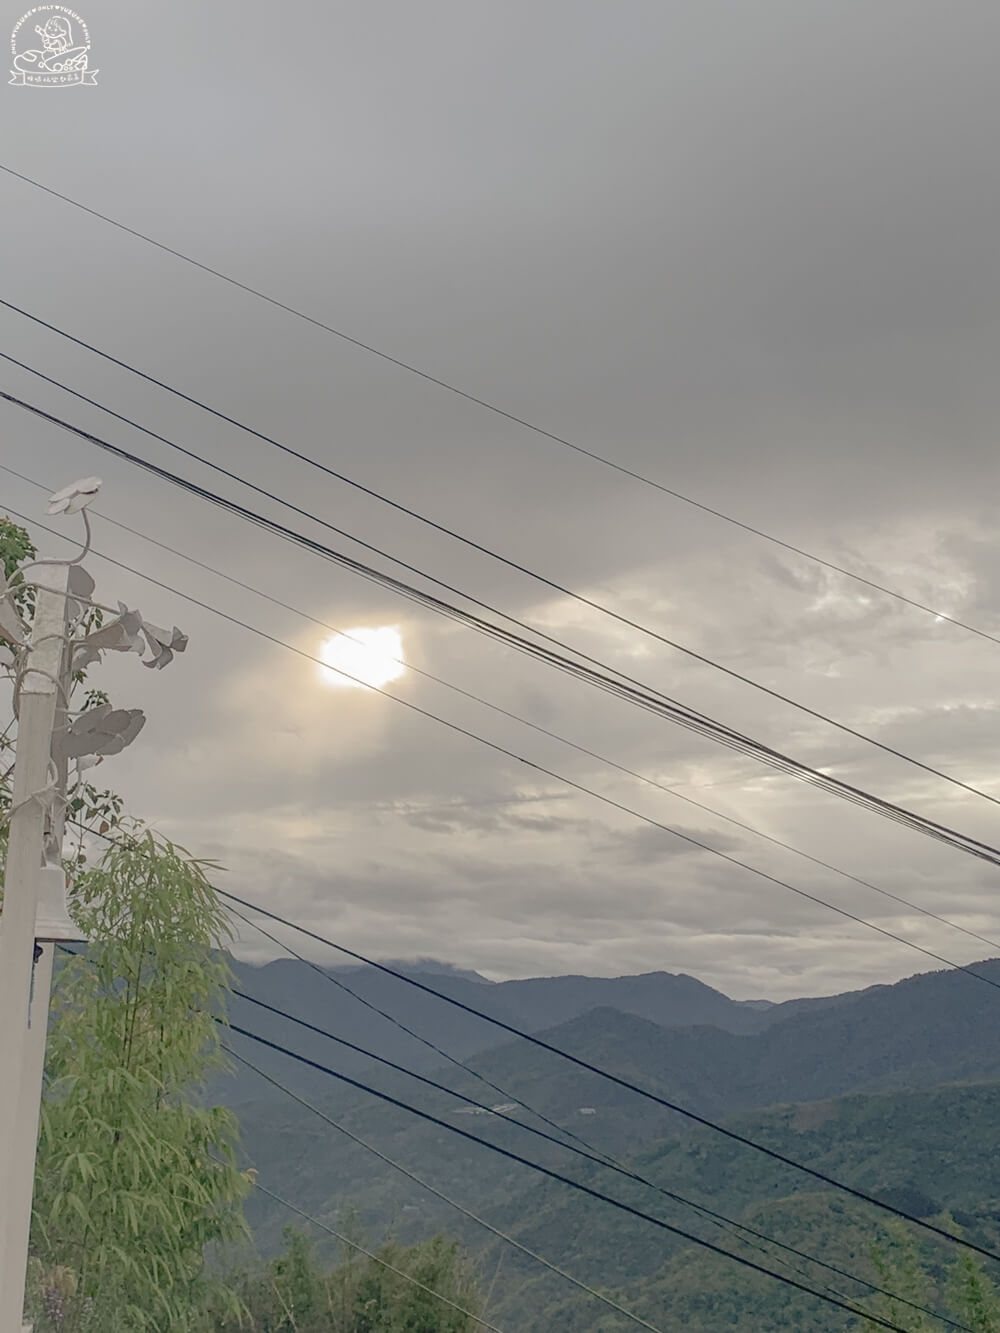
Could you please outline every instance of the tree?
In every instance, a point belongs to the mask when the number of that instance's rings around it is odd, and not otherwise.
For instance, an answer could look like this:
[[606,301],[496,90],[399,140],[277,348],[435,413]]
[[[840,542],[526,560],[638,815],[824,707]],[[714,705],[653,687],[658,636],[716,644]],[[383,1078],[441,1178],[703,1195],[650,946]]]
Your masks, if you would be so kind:
[[[206,1246],[246,1237],[241,1203],[251,1183],[236,1167],[237,1122],[230,1112],[199,1103],[203,1083],[223,1062],[216,1019],[224,1014],[229,970],[218,950],[228,933],[227,921],[205,873],[208,866],[136,823],[123,821],[121,799],[79,779],[69,793],[69,815],[85,827],[113,838],[95,869],[89,869],[82,836],[65,860],[75,880],[70,909],[89,941],[85,954],[66,959],[55,979],[37,1162],[29,1308],[38,1329],[72,1333],[181,1333],[194,1327],[213,1283],[205,1263]],[[34,602],[18,568],[35,554],[26,532],[0,519],[0,556],[20,614],[29,624]],[[10,800],[9,767],[0,775],[0,829],[5,829]],[[84,609],[83,630],[99,622],[99,611]],[[92,690],[83,700],[84,711],[105,698]],[[13,720],[2,734],[1,748],[10,750]],[[83,672],[76,673],[74,688],[84,685]],[[7,848],[1,837],[0,863]]]
[[[1000,1333],[1000,1295],[972,1252],[963,1249],[948,1265],[939,1264],[918,1249],[909,1231],[899,1222],[888,1227],[889,1243],[872,1247],[873,1262],[882,1285],[913,1302],[941,1312],[978,1333]],[[940,1322],[896,1301],[882,1298],[877,1311],[911,1333],[934,1333],[943,1326]],[[957,1237],[962,1233],[949,1216],[942,1220]],[[873,1330],[878,1326],[866,1320],[865,1325]]]
[[229,969],[216,947],[227,929],[202,865],[146,830],[110,846],[99,867],[81,876],[74,912],[91,940],[85,955],[68,959],[55,984],[36,1177],[34,1251],[44,1263],[64,1265],[78,1275],[76,1325],[86,1304],[91,1327],[104,1331],[183,1330],[193,1327],[212,1285],[204,1259],[206,1245],[238,1241],[246,1235],[240,1202],[251,1186],[235,1164],[238,1124],[230,1111],[198,1104],[205,1079],[223,1064],[216,1017],[223,1009]]
[[952,1306],[961,1320],[977,1333],[1000,1333],[1000,1297],[994,1284],[984,1272],[979,1262],[971,1252],[962,1253],[953,1268],[949,1284]]
[[[243,1276],[240,1292],[250,1333],[472,1333],[474,1321],[452,1305],[476,1313],[480,1303],[475,1278],[456,1244],[439,1237],[409,1248],[388,1244],[376,1252],[376,1258],[344,1261],[325,1273],[319,1264],[308,1236],[290,1226],[285,1229],[283,1252],[254,1274]],[[222,1314],[208,1321],[213,1333],[235,1328],[232,1318]]]
[[355,1328],[358,1333],[464,1333],[473,1326],[465,1314],[441,1302],[440,1296],[466,1309],[474,1309],[477,1301],[475,1284],[462,1261],[458,1245],[439,1236],[422,1245],[406,1250],[393,1245],[383,1246],[378,1257],[423,1285],[418,1287],[376,1261],[370,1261],[362,1273],[355,1303]]

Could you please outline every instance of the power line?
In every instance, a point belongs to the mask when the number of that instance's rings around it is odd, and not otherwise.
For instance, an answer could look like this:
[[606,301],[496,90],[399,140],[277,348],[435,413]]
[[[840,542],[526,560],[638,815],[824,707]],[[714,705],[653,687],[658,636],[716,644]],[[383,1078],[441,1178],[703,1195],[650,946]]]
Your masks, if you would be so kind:
[[420,1281],[377,1254],[366,1249],[356,1242],[351,1240],[327,1224],[261,1184],[258,1180],[254,1180],[253,1187],[258,1191],[373,1262],[409,1283],[492,1333],[503,1333],[496,1326]]
[[727,523],[911,607],[994,643],[1000,643],[1000,638],[982,629],[948,615],[919,601],[688,496],[607,457],[547,430],[496,405],[299,310],[115,219],[0,162],[0,170],[69,205],[204,272],[353,346],[422,379],[533,433]]
[[[461,1093],[366,1049],[235,988],[232,993],[263,1009],[313,1032],[446,1094],[489,1113],[560,1147],[574,1152],[599,1166],[612,1169],[632,1180],[656,1191],[671,1201],[692,1209],[724,1231],[742,1232],[764,1243],[755,1245],[740,1235],[732,1234],[731,1238],[745,1245],[749,1245],[803,1277],[808,1276],[779,1256],[770,1255],[763,1245],[770,1245],[868,1288],[874,1294],[879,1294],[939,1320],[963,1333],[972,1333],[971,1329],[949,1317],[892,1292],[856,1275],[786,1244],[757,1230],[664,1188],[607,1157],[588,1151],[581,1151],[545,1132],[515,1120],[505,1113],[487,1106]],[[272,1049],[316,1070],[422,1118],[500,1153],[509,1158],[598,1198],[708,1249],[799,1289],[821,1299],[830,1299],[794,1280],[785,1277],[681,1230],[573,1180],[481,1139],[386,1094],[382,1093],[306,1057],[217,1016],[213,1016],[220,1026]],[[224,1045],[225,1050],[238,1061],[361,1146],[403,1174],[491,1232],[598,1299],[605,1300],[602,1296],[507,1235],[501,1232],[387,1156],[331,1118],[238,1052]],[[832,1303],[859,1313],[868,1314],[854,1302],[849,1306],[844,1302],[853,1300],[825,1283],[821,1285],[833,1298]],[[620,1312],[649,1328],[645,1322],[619,1306],[615,1306]],[[71,956],[77,956],[76,951],[60,945],[61,949]],[[572,1138],[587,1146],[584,1141],[571,1134]],[[110,842],[115,841],[106,835],[98,835]],[[307,1214],[296,1209],[303,1216],[316,1221]],[[293,955],[306,962],[301,956],[290,950]],[[948,1237],[960,1243],[956,1237]],[[523,1102],[519,1104],[530,1110]]]
[[[222,1049],[242,1064],[320,1118],[343,1135],[435,1196],[464,1216],[581,1290],[654,1333],[662,1333],[657,1328],[609,1298],[603,1295],[483,1219],[429,1183],[323,1112],[254,1064],[246,1057],[222,1043]],[[217,1015],[212,1014],[214,1021],[223,1028],[245,1034]],[[72,957],[80,956],[77,951],[61,944],[58,948]],[[116,841],[104,835],[98,835],[110,842]]]
[[[216,893],[232,902],[237,902],[249,909],[288,926],[311,938],[323,943],[356,960],[381,972],[406,982],[429,994],[434,996],[497,1027],[552,1053],[559,1055],[571,1062],[612,1082],[636,1093],[717,1132],[744,1145],[757,1150],[772,1158],[814,1177],[847,1193],[942,1237],[989,1257],[1000,1261],[1000,1256],[984,1248],[954,1237],[929,1223],[863,1192],[858,1190],[784,1155],[757,1143],[702,1116],[688,1110],[630,1082],[597,1067],[531,1034],[526,1033],[510,1024],[495,1018],[442,992],[436,990],[386,965],[372,960],[305,927],[281,917],[277,914],[221,889],[216,889]],[[256,999],[242,992],[237,992],[242,997],[254,1003],[279,1015],[341,1043],[373,1059],[377,1060],[424,1082],[432,1082],[425,1078],[372,1053],[312,1025],[307,1022]],[[550,1136],[529,1126],[524,1125],[517,1121],[512,1121],[529,1131],[551,1140],[559,1146],[575,1151],[570,1145],[554,1139]],[[646,1181],[643,1177],[633,1176],[637,1179],[659,1191],[701,1210],[701,1205],[697,1205],[685,1200],[681,1200],[681,1196],[674,1196],[663,1190],[652,1182]],[[583,1154],[591,1157],[598,1165],[610,1166],[614,1169],[618,1169],[618,1164],[609,1158],[604,1160],[589,1153]],[[820,1264],[825,1267],[832,1267],[819,1260],[786,1246],[781,1248],[789,1249],[812,1262]],[[303,961],[307,961],[267,932],[261,931],[278,944]],[[446,1092],[463,1100],[473,1101],[462,1094],[441,1085],[436,1085]],[[95,834],[110,843],[117,841],[105,834]],[[732,1224],[753,1234],[761,1235],[738,1223]],[[79,825],[83,828],[87,827],[80,821],[72,819],[68,821]],[[782,1243],[766,1238],[771,1244],[782,1245]],[[248,919],[238,912],[235,914],[245,921]],[[521,1101],[525,1109],[531,1112],[531,1108]],[[473,1102],[472,1103],[493,1111],[482,1104]],[[502,1089],[496,1088],[503,1095],[508,1095]],[[702,1209],[707,1214],[712,1215],[710,1210]],[[233,1030],[241,1032],[244,1030],[234,1027]],[[505,1114],[500,1118],[509,1119]],[[630,1172],[626,1170],[626,1174],[635,1175]],[[844,1274],[850,1278],[854,1275]],[[577,1135],[571,1136],[578,1139]],[[255,925],[257,929],[263,929]],[[446,1056],[449,1060],[453,1058]],[[864,1279],[854,1279],[860,1281]]]
[[537,582],[667,646],[809,716],[968,792],[1000,806],[1000,799],[969,783],[965,782],[798,701],[664,635],[518,563],[475,541],[366,486],[195,398],[0,297],[1,305],[242,431],[450,537],[531,578]]
[[[391,1069],[519,1128],[655,1191],[671,1201],[693,1210],[743,1244],[752,1244],[746,1238],[732,1232],[740,1232],[870,1289],[872,1293],[882,1295],[942,1321],[967,1333],[973,1333],[968,1327],[854,1274],[780,1241],[768,1235],[665,1188],[607,1156],[597,1152],[574,1134],[570,1135],[583,1147],[576,1147],[488,1105],[354,1043],[234,987],[231,993],[272,1014],[345,1047]],[[770,1256],[762,1246],[753,1246],[767,1257],[783,1262],[779,1256]],[[833,1288],[824,1288],[841,1299],[849,1299]],[[521,1106],[535,1114],[531,1108],[520,1102]],[[808,1276],[795,1268],[803,1278]]]
[[[585,1184],[501,1146],[481,1138],[423,1110],[300,1055],[279,1044],[218,1018],[217,1022],[233,1031],[423,1120],[435,1125],[541,1174],[702,1248],[855,1315],[859,1314],[879,1325],[904,1333],[900,1326],[869,1313],[857,1304],[821,1292],[792,1277],[774,1271],[743,1256],[735,1254],[707,1240]],[[289,1089],[258,1069],[259,1073],[275,1086],[292,1095]],[[236,1054],[231,1048],[225,1047],[230,1055]]]
[[[488,709],[559,742],[613,769],[728,822],[806,860],[1000,951],[1000,942],[984,936],[807,852],[762,830],[684,794],[676,789],[614,761],[512,711],[503,708],[428,671],[396,658],[390,658],[393,662]],[[350,634],[218,569],[90,507],[88,513],[142,540],[316,625],[344,638],[353,639]],[[52,488],[1,463],[0,469],[45,492],[51,492]],[[33,518],[8,508],[9,513],[32,524]],[[450,1059],[444,1051],[437,1051],[446,1059]],[[458,1062],[461,1068],[469,1070],[468,1066]],[[417,1040],[426,1040],[412,1033]]]
[[[841,916],[949,967],[965,972],[995,989],[1000,989],[1000,984],[967,966],[955,963],[942,955],[746,862],[703,841],[642,813],[575,780],[525,757],[458,724],[374,685],[370,685],[340,668],[331,667],[320,658],[149,575],[92,548],[90,553],[167,591],[188,602],[299,656],[338,673],[354,683],[368,688],[414,712],[564,785],[672,835],[689,844],[817,905],[825,907]],[[45,531],[55,531],[38,524]]]
[[[955,963],[942,955],[746,862],[705,842],[638,811],[631,807],[530,759],[473,731],[383,689],[363,681],[340,668],[331,667],[321,659],[216,607],[92,548],[92,554],[241,628],[276,646],[282,647],[304,659],[336,671],[344,677],[401,705],[410,711],[437,723],[533,770],[676,837],[689,844],[817,905],[824,907],[851,921],[918,952],[950,968],[957,968],[998,990],[1000,984],[965,965]],[[36,524],[42,530],[59,534],[41,524]]]
[[[423,1045],[462,1072],[473,1076],[508,1102],[514,1102],[556,1131],[583,1143],[579,1137],[528,1105],[504,1088],[484,1076],[364,997],[345,982],[310,960],[266,929],[230,905],[228,909],[235,916],[323,978],[366,1008],[387,1021],[412,1039]],[[263,1006],[264,1002],[234,990],[238,994],[252,1003]]]
[[391,967],[338,943],[296,922],[220,888],[214,891],[226,899],[289,927],[310,938],[386,975],[392,976],[421,991],[437,998],[549,1053],[556,1055],[581,1068],[710,1130],[824,1183],[955,1244],[1000,1263],[1000,1254],[958,1237],[930,1223],[745,1136],[575,1055],[511,1024]]
[[[683,710],[688,717],[708,719],[640,681],[583,652],[407,562],[208,459],[2,351],[0,357],[190,459],[412,573],[534,635],[569,652],[653,696]],[[509,633],[407,584],[287,528],[148,461],[6,392],[0,392],[1,398],[160,478],[273,532],[395,592],[443,614],[464,617],[464,622],[496,637]],[[546,650],[521,640],[521,649],[542,657]],[[634,693],[616,681],[605,680],[605,688],[617,687],[624,695]],[[714,724],[731,736],[745,742],[737,731]],[[576,663],[564,663],[565,669],[584,670]]]
[[[238,1052],[222,1045],[224,1049],[238,1061],[306,1108],[351,1140],[483,1228],[590,1295],[654,1333],[662,1332],[553,1264],[540,1255],[484,1220],[380,1151],[372,1145],[327,1115],[259,1068]],[[79,956],[75,950],[60,944],[59,948],[72,957]],[[219,1025],[230,1029],[230,1024],[213,1015]],[[106,835],[99,835],[107,842],[116,841]],[[309,1218],[322,1226],[316,1219]]]
[[[172,484],[402,596],[533,657],[697,733],[859,805],[993,863],[1000,854],[996,848],[887,801],[738,733],[615,670],[615,674],[639,687],[635,689],[552,652],[325,545],[233,502],[7,393],[0,390],[1,398]],[[245,481],[245,485],[373,550],[379,549]],[[431,580],[562,647],[561,642],[436,579]],[[0,351],[0,356],[61,388],[67,387]],[[69,388],[69,392],[132,426],[137,424]],[[199,456],[139,425],[140,430],[201,461]],[[576,649],[568,649],[587,661],[605,665]],[[242,480],[214,463],[205,464],[237,480]]]
[[[959,1328],[965,1325],[956,1324],[946,1316],[929,1310],[860,1277],[756,1230],[709,1208],[670,1191],[626,1167],[609,1155],[601,1153],[580,1136],[553,1121],[510,1092],[487,1079],[419,1034],[414,1032],[389,1014],[368,1002],[323,968],[309,960],[257,923],[251,921],[241,912],[231,906],[229,910],[238,918],[258,931],[292,956],[316,971],[322,976],[389,1021],[401,1030],[430,1048],[464,1072],[471,1074],[498,1093],[574,1141],[579,1147],[513,1118],[505,1112],[497,1110],[462,1093],[377,1054],[236,988],[232,989],[235,995],[273,1014],[296,1024],[433,1088],[501,1119],[567,1150],[572,1151],[598,1165],[615,1171],[658,1192],[670,1200],[697,1211],[721,1229],[734,1228],[766,1244],[771,1245],[850,1280],[869,1287],[871,1291],[901,1302]],[[665,1102],[658,1097],[583,1062],[574,1057],[499,1020],[495,1020],[478,1010],[418,982],[412,982],[419,988],[495,1025],[546,1049],[562,1055],[573,1062],[642,1094],[727,1135],[778,1158],[802,1170],[853,1194],[919,1226],[929,1225],[919,1219],[841,1184],[804,1166],[730,1132],[698,1116]],[[328,944],[332,947],[365,964],[402,980],[411,981],[407,976],[379,963],[374,962],[295,923],[286,921],[275,914],[245,902],[250,910],[259,911],[265,915],[291,927],[310,937]],[[761,1245],[755,1245],[741,1236],[733,1236],[736,1240],[754,1248],[804,1276],[799,1269],[790,1265],[779,1256],[768,1255]],[[217,893],[230,900],[244,904],[244,900],[217,888]],[[108,834],[95,834],[111,844],[114,840]],[[824,1284],[825,1289],[839,1297],[843,1294]],[[307,1064],[311,1062],[290,1052],[285,1052]],[[70,818],[69,822],[86,827],[81,821]],[[985,1250],[980,1250],[987,1256],[1000,1258]],[[231,1025],[233,1031],[244,1033],[241,1028]],[[323,1065],[315,1067],[331,1073]],[[937,1231],[932,1225],[929,1230]]]
[[[720,1230],[727,1231],[727,1219],[665,1190],[624,1167],[611,1156],[597,1152],[587,1140],[558,1124],[524,1101],[484,1076],[353,991],[332,974],[307,958],[230,904],[230,912],[305,965],[393,1024],[396,1028],[425,1045],[461,1071],[472,1075],[486,1086],[503,1097],[508,1104],[514,1104],[579,1145],[585,1157],[601,1165],[606,1165],[656,1190],[671,1199],[683,1203],[709,1218]],[[235,988],[232,993],[279,1016],[353,1049],[373,1060],[466,1102],[472,1106],[491,1113],[530,1132],[537,1132],[544,1138],[560,1147],[569,1147],[565,1140],[535,1129],[500,1111],[472,1099],[374,1053],[357,1046]],[[765,1248],[736,1234],[735,1239],[767,1255]],[[757,1233],[734,1222],[732,1226],[753,1235]],[[835,1272],[839,1270],[818,1260],[812,1260]],[[775,1241],[775,1245],[794,1253],[800,1253]],[[777,1256],[779,1262],[789,1268],[788,1262]],[[841,1294],[829,1288],[836,1296]]]
[[[912,825],[916,820],[924,833],[933,827],[955,837],[952,830],[893,805],[718,723],[620,671],[401,560],[189,450],[1,351],[0,357],[229,478],[473,603],[619,677],[625,684],[592,671],[437,598],[237,504],[1,390],[0,397],[122,459],[357,574],[509,646],[660,715],[742,753],[750,754],[771,766],[829,790],[847,800],[866,805],[877,804],[879,813]],[[961,834],[964,843],[982,846],[992,855],[995,849]]]
[[[747,1147],[752,1149],[953,1243],[1000,1262],[1000,1254],[955,1236],[926,1221],[753,1140],[619,1076],[601,1068],[511,1024],[393,968],[334,941],[303,925],[221,888],[215,887],[214,891],[221,897],[286,926],[362,964],[406,983],[539,1048],[556,1055],[579,1067]],[[81,821],[71,818],[67,820],[109,843],[114,843],[116,839],[91,829]]]
[[[664,1333],[653,1325],[575,1277],[468,1209],[343,1125],[328,1115],[231,1048],[223,1044],[223,1049],[245,1066],[352,1141],[404,1176],[442,1201],[459,1213],[585,1293],[653,1333]],[[889,1325],[899,1333],[907,1333],[893,1325]],[[216,1018],[222,1026],[228,1026],[223,1020]]]

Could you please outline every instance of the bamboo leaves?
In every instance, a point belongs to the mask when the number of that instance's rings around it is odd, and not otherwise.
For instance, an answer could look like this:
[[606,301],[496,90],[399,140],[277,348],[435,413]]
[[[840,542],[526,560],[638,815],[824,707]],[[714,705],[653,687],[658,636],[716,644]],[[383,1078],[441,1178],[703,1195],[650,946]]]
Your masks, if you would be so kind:
[[205,1245],[243,1238],[242,1200],[251,1186],[235,1162],[237,1124],[227,1111],[198,1104],[198,1090],[223,1061],[213,1014],[223,1010],[228,972],[217,946],[226,935],[226,923],[203,869],[172,845],[145,831],[110,848],[98,869],[84,873],[76,909],[91,941],[87,958],[69,959],[56,981],[37,1178],[35,1248],[41,1260],[66,1266],[78,1275],[78,1293],[66,1310],[87,1307],[100,1313],[102,1333],[182,1332],[193,1327],[212,1286],[203,1264]]

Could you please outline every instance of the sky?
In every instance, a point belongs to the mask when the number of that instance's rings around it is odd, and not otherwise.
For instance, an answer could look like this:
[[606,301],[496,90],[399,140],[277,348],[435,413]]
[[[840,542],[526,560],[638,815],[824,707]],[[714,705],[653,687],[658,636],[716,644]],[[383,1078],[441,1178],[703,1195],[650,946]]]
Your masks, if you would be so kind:
[[[3,165],[549,432],[986,631],[1000,636],[1000,544],[996,535],[1000,191],[995,149],[1000,11],[990,0],[761,0],[760,4],[541,0],[206,5],[73,0],[91,35],[92,87],[3,89]],[[96,518],[94,548],[170,587],[90,557],[100,596],[187,631],[191,646],[162,674],[109,658],[93,679],[150,717],[138,743],[99,772],[166,836],[227,866],[222,885],[370,956],[445,959],[492,977],[686,971],[740,999],[831,993],[932,969],[933,960],[369,690],[333,687],[315,659],[333,629],[395,628],[410,664],[670,788],[672,796],[410,671],[385,687],[392,694],[957,963],[1000,952],[726,822],[732,817],[982,935],[1000,940],[996,870],[769,770],[516,654],[185,494],[8,405],[0,405],[0,461],[43,487],[0,473],[0,508],[42,519],[46,490],[96,472],[105,482],[94,509],[307,614],[311,621]],[[4,299],[437,522],[744,675],[998,798],[999,648],[625,476],[230,285],[8,174],[0,173]],[[996,838],[997,808],[510,569],[0,307],[0,346],[17,359],[227,469],[222,476],[6,361],[0,386],[85,429],[359,557],[362,549],[320,525],[333,525],[768,744],[987,841]],[[237,952],[262,961],[275,949],[247,929]],[[309,512],[309,519],[245,489],[242,478]],[[43,551],[65,556],[66,541],[31,527]],[[264,638],[184,599],[182,592],[262,631]],[[25,0],[0,15],[13,29]]]

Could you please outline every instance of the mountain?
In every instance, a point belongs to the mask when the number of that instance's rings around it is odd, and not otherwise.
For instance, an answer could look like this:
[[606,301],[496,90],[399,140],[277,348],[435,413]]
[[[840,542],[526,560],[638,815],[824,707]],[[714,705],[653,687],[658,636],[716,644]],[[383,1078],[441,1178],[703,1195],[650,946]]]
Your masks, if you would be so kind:
[[[603,1204],[437,1131],[426,1132],[384,1110],[367,1113],[359,1104],[337,1108],[338,1120],[530,1249],[634,1309],[659,1329],[682,1327],[701,1333],[727,1328],[758,1332],[805,1328],[825,1333],[850,1327],[838,1314]],[[949,1210],[976,1241],[995,1249],[1000,1241],[1000,1156],[996,1152],[1000,1082],[842,1098],[725,1118],[728,1128],[923,1217]],[[550,1333],[605,1333],[620,1326],[603,1310],[493,1237],[292,1104],[257,1161],[262,1180],[334,1228],[356,1207],[371,1236],[386,1222],[402,1244],[444,1229],[460,1238],[491,1279],[503,1251],[492,1316],[507,1329],[545,1328]],[[870,1262],[870,1245],[884,1234],[883,1215],[731,1140],[700,1130],[654,1142],[629,1159],[634,1169],[673,1192],[862,1276],[876,1277]],[[495,1124],[475,1131],[542,1162],[686,1230],[782,1271],[779,1253],[749,1249],[686,1208],[602,1169],[540,1148],[512,1127]],[[251,1218],[263,1249],[275,1248],[288,1214],[266,1201],[253,1203]],[[815,1285],[831,1281],[854,1297],[861,1290],[805,1263],[803,1275]]]
[[[960,971],[930,973],[840,998],[834,1007],[769,1009],[770,1025],[755,1035],[740,1035],[709,1027],[670,1029],[610,1008],[595,1009],[543,1034],[546,1041],[596,1065],[660,1091],[707,1114],[838,1096],[848,1092],[923,1088],[946,1083],[1000,1079],[1000,994],[1000,961],[975,964],[975,970],[994,987]],[[562,1065],[551,1054],[518,1042],[508,1042],[478,1057],[475,1068],[514,1091],[529,1087],[547,1112],[564,1113],[572,1100],[583,1097],[593,1106],[618,1105],[626,1093],[594,1075]],[[568,1082],[574,1087],[568,1100],[558,1090]]]
[[[950,1212],[972,1240],[996,1250],[1000,1235],[1000,1165],[996,1150],[1000,1084],[993,1083],[839,1099],[728,1119],[728,1127],[923,1218]],[[545,1256],[595,1284],[612,1288],[620,1302],[661,1328],[682,1328],[698,1333],[730,1328],[759,1332],[808,1329],[819,1333],[857,1327],[848,1316],[588,1199],[545,1183],[493,1211],[490,1220]],[[659,1145],[635,1162],[636,1169],[668,1188],[847,1271],[879,1281],[871,1261],[872,1243],[886,1236],[884,1214],[737,1144],[700,1132]],[[528,1309],[549,1333],[627,1329],[584,1299],[515,1256],[515,1281],[508,1281],[495,1311],[501,1324],[517,1327]],[[864,1294],[860,1286],[798,1259],[790,1269],[780,1264],[781,1253],[734,1243],[731,1231],[705,1225],[691,1210],[670,1204],[638,1186],[594,1170],[582,1169],[578,1176],[621,1198],[728,1249],[818,1286],[829,1284],[851,1299]],[[935,1245],[926,1252],[938,1262],[954,1255]]]
[[[997,1121],[1000,1110],[1000,960],[988,960],[967,971],[934,972],[848,994],[765,1006],[739,1004],[691,979],[663,974],[614,979],[558,978],[490,985],[447,974],[433,976],[433,986],[536,1033],[552,1045],[921,1215],[948,1208],[983,1235],[994,1236],[1000,1212]],[[498,1034],[481,1021],[369,969],[334,978],[397,1014],[445,1050],[460,1052],[494,1087],[421,1047],[311,969],[277,963],[243,971],[247,987],[337,1032],[364,1031],[366,1048],[384,1053],[491,1107],[518,1097],[598,1150],[625,1159],[669,1188],[735,1217],[754,1217],[794,1245],[805,1238],[852,1272],[865,1266],[878,1219],[843,1213],[843,1199],[816,1190],[816,1182],[693,1124],[689,1120],[536,1046]],[[657,1327],[840,1330],[828,1311],[774,1297],[767,1279],[746,1280],[653,1229],[579,1195],[436,1125],[238,1037],[236,1047],[302,1093],[345,1129],[583,1279],[615,1290]],[[333,1226],[354,1206],[370,1238],[392,1232],[403,1244],[444,1228],[496,1265],[495,1245],[438,1199],[313,1114],[248,1074],[219,1090],[241,1115],[245,1150],[265,1183]],[[640,1187],[588,1164],[492,1115],[474,1115],[449,1092],[431,1089],[314,1034],[305,1033],[243,1001],[236,1001],[239,1022],[452,1125],[609,1191],[705,1235],[704,1225]],[[506,1328],[544,1327],[552,1333],[603,1333],[619,1327],[513,1256],[505,1258],[492,1311]],[[287,1217],[275,1204],[255,1197],[249,1213],[263,1251],[274,1250]],[[611,1005],[581,1006],[607,997],[675,1019],[673,1027]],[[562,1020],[544,1026],[545,1012]]]
[[[239,991],[331,1030],[351,1042],[423,1073],[443,1064],[440,1052],[401,1032],[392,1021],[374,1012],[372,1006],[397,1018],[457,1058],[465,1060],[498,1044],[504,1035],[497,1027],[373,967],[320,969],[292,959],[280,959],[261,966],[230,960]],[[757,1032],[780,1016],[783,1005],[735,1001],[692,977],[662,972],[616,978],[554,977],[491,983],[480,976],[444,963],[396,963],[396,970],[502,1022],[533,1033],[565,1023],[600,1008],[612,1008],[666,1027],[708,1026],[735,1033]],[[238,996],[229,1008],[233,1023],[282,1042],[288,1025]],[[298,1030],[292,1045],[309,1058],[329,1061],[330,1043]],[[225,1095],[230,1102],[261,1095],[253,1075],[240,1074]],[[364,1058],[342,1049],[337,1054],[344,1072],[355,1072],[370,1067]],[[322,1078],[293,1070],[295,1086],[301,1090],[323,1088]],[[276,1071],[275,1057],[258,1047],[253,1059],[269,1072]]]
[[[782,1104],[817,1102],[850,1094],[922,1089],[957,1083],[1000,1081],[1000,1024],[996,1023],[998,1001],[989,987],[964,973],[946,972],[913,977],[894,986],[874,988],[839,1006],[798,1012],[755,1035],[740,1035],[710,1027],[671,1029],[610,1008],[595,1009],[539,1034],[546,1042],[695,1113],[715,1119]],[[520,1099],[555,1123],[584,1135],[599,1151],[630,1154],[669,1134],[690,1132],[690,1121],[629,1090],[524,1041],[508,1041],[476,1056],[473,1068],[493,1085],[485,1086],[472,1073],[446,1065],[433,1070],[435,1080],[488,1106]],[[311,1097],[335,1115],[348,1114],[356,1125],[377,1125],[411,1160],[434,1160],[445,1131],[413,1119],[319,1073],[310,1074],[282,1055],[272,1056],[275,1076]],[[558,1150],[525,1138],[515,1127],[468,1114],[467,1106],[316,1036],[312,1040],[318,1061],[473,1132],[502,1136],[505,1143],[521,1139],[540,1161]],[[285,1101],[271,1109],[257,1082],[255,1106],[241,1108],[246,1144],[255,1152],[287,1114]],[[280,1020],[272,1019],[277,1039],[300,1051],[308,1043]],[[482,1170],[495,1175],[497,1163],[474,1156],[461,1170],[463,1179]],[[233,1045],[261,1065],[260,1048],[244,1040]],[[1000,963],[977,965],[983,976],[1000,976]],[[260,1032],[268,1015],[256,1014],[251,1028]],[[455,1143],[450,1172],[463,1154]],[[313,1132],[330,1138],[318,1123]]]
[[[450,963],[428,958],[413,960],[381,960],[386,967],[412,975],[451,976],[479,984],[488,985],[492,984],[489,979],[474,971],[459,968]],[[362,971],[366,965],[362,964],[351,964],[329,969],[338,975],[348,977]]]
[[[570,976],[490,984],[451,973],[410,973],[462,1003],[532,1034],[559,1029],[551,1039],[600,1064],[624,1060],[643,1079],[660,1067],[672,1070],[670,1085],[712,1111],[901,1086],[921,1087],[959,1079],[1000,1077],[1000,1030],[989,1020],[996,998],[984,981],[958,970],[918,975],[896,984],[812,1000],[795,1000],[762,1008],[754,1002],[736,1002],[688,976],[664,973],[609,979]],[[476,1067],[502,1086],[525,1078],[543,1101],[555,1096],[568,1075],[545,1055],[481,1019],[371,967],[327,974],[294,960],[278,960],[262,967],[233,963],[237,990],[331,1031],[351,1043],[424,1074],[446,1065],[442,1050],[460,1060],[476,1059]],[[231,1022],[353,1076],[371,1071],[368,1057],[293,1026],[237,995],[230,1007]],[[304,1092],[327,1093],[330,1080],[234,1035],[234,1048]],[[231,1104],[261,1097],[260,1080],[245,1071],[212,1092]],[[1000,960],[973,965],[993,988],[1000,987]],[[371,1006],[401,1020],[413,1032],[428,1036],[433,1046],[407,1034]],[[606,1084],[590,1095],[607,1096]],[[972,1032],[971,1016],[982,1025]]]

